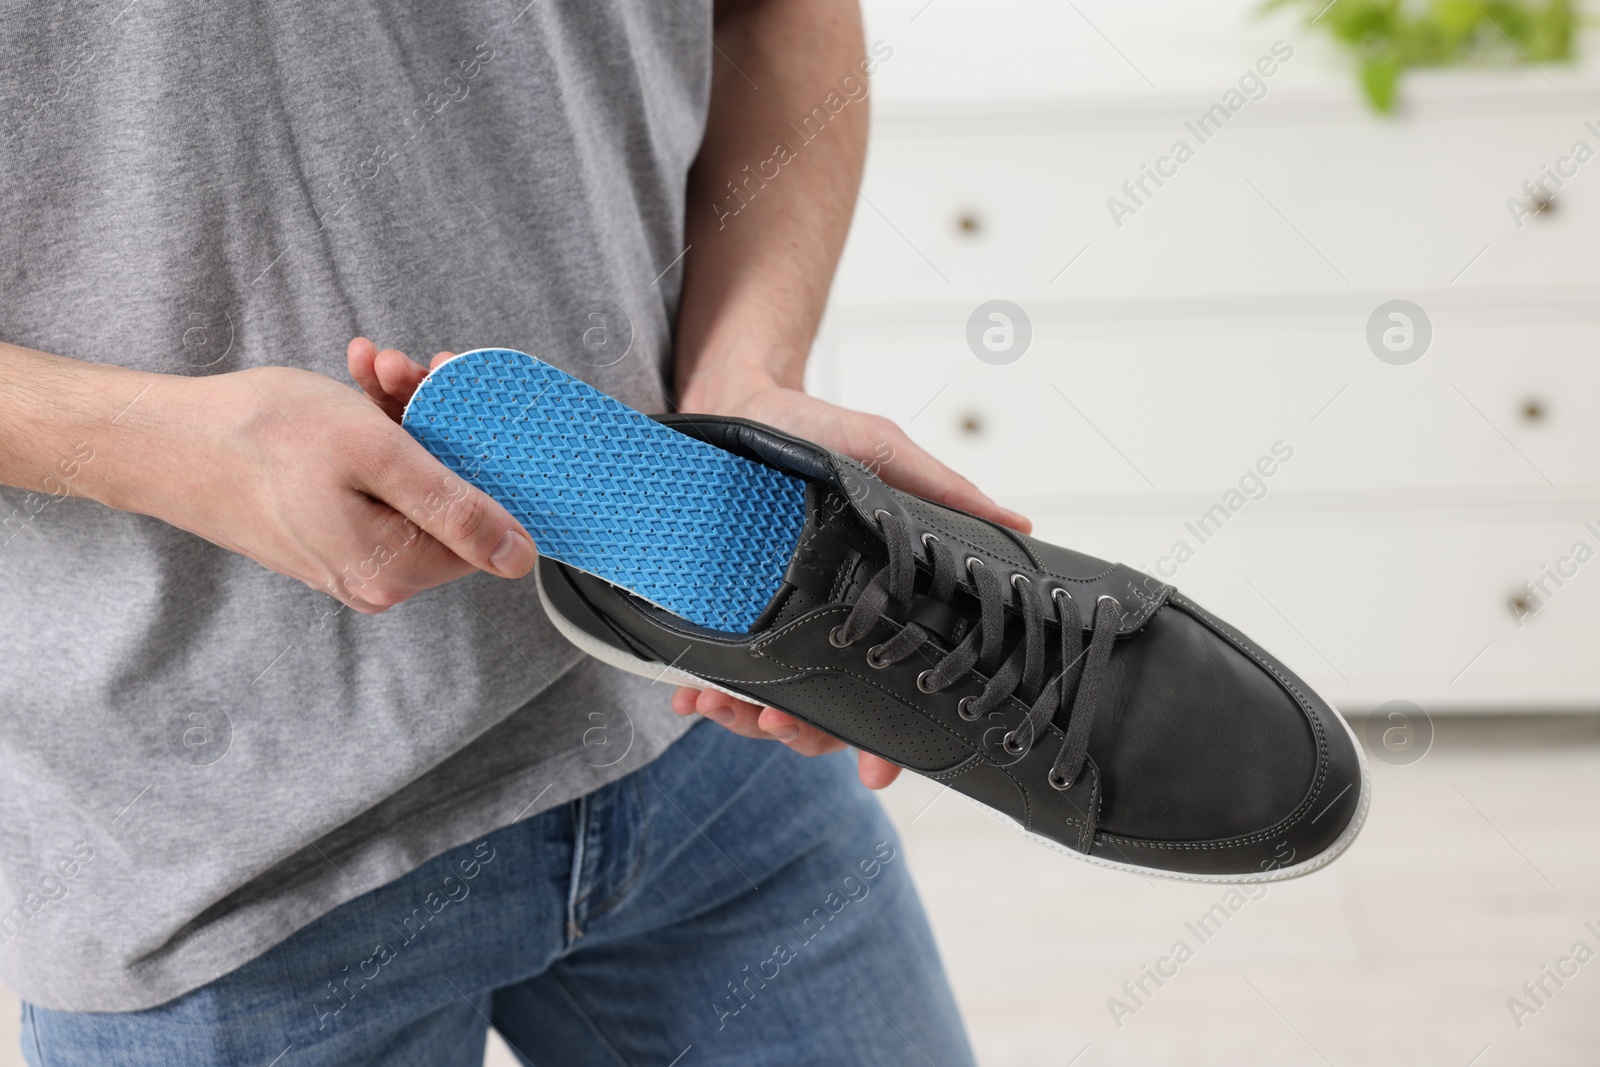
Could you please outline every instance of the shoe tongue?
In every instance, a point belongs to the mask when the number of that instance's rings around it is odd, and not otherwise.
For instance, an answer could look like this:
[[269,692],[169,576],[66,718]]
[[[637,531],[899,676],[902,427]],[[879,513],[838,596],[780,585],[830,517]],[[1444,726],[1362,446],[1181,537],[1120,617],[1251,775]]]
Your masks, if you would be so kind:
[[[750,631],[757,632],[782,626],[807,612],[828,605],[855,605],[870,583],[888,563],[888,552],[881,533],[863,520],[848,494],[821,483],[810,483],[807,492],[807,519],[788,567],[783,587]],[[918,593],[912,596],[905,622],[914,622],[952,647],[972,622],[954,607]]]
[[811,481],[806,490],[807,517],[785,574],[783,587],[750,632],[756,632],[780,626],[804,612],[831,603],[853,604],[888,557],[879,535],[862,521],[846,495],[826,484]]

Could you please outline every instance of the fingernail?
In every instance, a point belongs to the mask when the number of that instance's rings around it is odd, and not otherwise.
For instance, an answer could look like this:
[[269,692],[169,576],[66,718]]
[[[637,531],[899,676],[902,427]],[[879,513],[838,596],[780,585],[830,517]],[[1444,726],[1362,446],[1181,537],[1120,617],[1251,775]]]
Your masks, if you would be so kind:
[[532,543],[527,537],[514,530],[508,530],[490,557],[491,564],[497,572],[507,577],[516,578],[527,574],[532,568],[536,558],[536,552]]
[[794,740],[800,736],[800,731],[798,727],[791,725],[784,725],[765,731],[771,737],[778,741],[786,743]]

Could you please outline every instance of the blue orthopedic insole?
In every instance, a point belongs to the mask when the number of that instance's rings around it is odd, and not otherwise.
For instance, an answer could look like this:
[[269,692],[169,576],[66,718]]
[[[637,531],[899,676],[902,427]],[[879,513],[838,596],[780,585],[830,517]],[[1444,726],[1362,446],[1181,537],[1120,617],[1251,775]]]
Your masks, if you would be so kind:
[[613,583],[699,625],[727,632],[747,632],[779,590],[805,521],[804,482],[666,427],[555,367],[513,350],[481,349],[459,355],[429,373],[406,408],[403,427],[446,466],[502,504],[529,532],[541,553]]

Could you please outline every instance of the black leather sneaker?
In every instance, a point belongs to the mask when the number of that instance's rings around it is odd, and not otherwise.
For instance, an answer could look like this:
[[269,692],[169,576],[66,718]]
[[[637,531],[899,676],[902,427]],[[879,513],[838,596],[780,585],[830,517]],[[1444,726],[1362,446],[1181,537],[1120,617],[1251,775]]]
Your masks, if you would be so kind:
[[784,711],[847,743],[954,788],[1033,838],[1096,864],[1195,881],[1267,881],[1297,876],[1327,864],[1354,840],[1369,805],[1370,789],[1361,748],[1340,715],[1275,658],[1171,587],[1126,566],[1101,561],[889,488],[859,463],[758,424],[726,417],[670,415],[659,423],[804,482],[806,521],[781,587],[747,633],[698,626],[624,589],[545,556],[537,568],[540,596],[557,627],[582,650],[621,668],[676,684],[710,688]]

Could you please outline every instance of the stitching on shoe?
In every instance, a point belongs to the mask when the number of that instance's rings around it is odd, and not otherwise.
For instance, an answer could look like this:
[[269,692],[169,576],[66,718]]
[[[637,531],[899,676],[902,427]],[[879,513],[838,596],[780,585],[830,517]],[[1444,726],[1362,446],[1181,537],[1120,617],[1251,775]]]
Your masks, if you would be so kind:
[[[1016,766],[1021,760],[1008,764],[1001,764],[991,759],[999,769],[1014,781],[1024,795],[1026,820],[1023,827],[1032,831],[1033,825],[1033,812],[1035,807],[1034,792],[1018,775],[1012,773],[1012,768]],[[1065,733],[1052,721],[1045,725],[1045,739],[1057,742],[1057,747],[1065,742]],[[1035,744],[1040,743],[1036,739]]]
[[[1024,803],[1022,826],[1032,832],[1035,803],[1033,790],[1010,769],[1016,764],[1001,764],[991,758],[981,745],[976,746],[932,715],[866,676],[848,668],[806,668],[778,659],[764,648],[780,636],[803,625],[813,625],[817,619],[847,613],[850,609],[845,606],[836,606],[787,624],[752,643],[751,650],[770,662],[806,673],[841,673],[852,677],[901,704],[973,752],[972,756],[936,775],[916,772],[932,778],[954,777],[970,770],[982,759],[991,762],[1017,786]],[[1099,822],[1101,796],[1099,768],[1090,760],[1092,782],[1089,804],[1095,815],[1095,827]],[[1079,853],[1089,854],[1095,830],[1086,825],[1079,833]],[[1045,726],[1045,736],[1064,744],[1065,733],[1052,721]],[[1012,709],[1026,714],[1029,709],[1012,695],[1004,701]],[[1069,825],[1081,821],[1066,817]]]
[[[1096,834],[1094,827],[1098,825],[1101,799],[1100,786],[1100,771],[1091,758],[1086,765],[1090,768],[1091,785],[1088,806],[1096,813],[1093,827],[1089,821],[1069,815],[1063,816],[1062,822],[1070,828],[1077,828],[1077,851],[1086,856],[1092,855],[1092,847]],[[1109,836],[1101,833],[1100,838],[1105,841]]]
[[[1042,567],[1029,558],[1021,563],[1008,559],[1004,561],[1017,566],[1028,566],[1041,574],[1066,582],[1090,583],[1101,580],[1114,572],[1118,564],[1112,563],[1108,564],[1106,570],[1096,575],[1082,578],[1074,578],[1058,574]],[[938,536],[945,536],[960,543],[976,553],[989,556],[998,556],[998,554],[971,541],[955,533],[941,532]]]
[[[1071,577],[1043,568],[1031,548],[1017,538],[1026,537],[989,520],[954,509],[948,509],[987,525],[1007,539],[1021,554],[1022,562],[1006,559],[1011,565],[1029,567],[1039,574],[1066,583],[1087,584],[1102,580],[1116,572],[1120,564],[1111,561],[1100,574],[1087,577]],[[904,511],[911,512],[906,503],[907,499],[937,507],[943,506],[897,490],[885,484],[862,464],[850,457],[829,452],[835,470],[842,477],[841,460],[861,476],[884,487]],[[1175,588],[1164,582],[1162,593],[1146,603],[1144,611],[1128,620],[1128,630],[1119,629],[1119,634],[1131,633],[1142,625],[1167,599]],[[978,545],[954,532],[941,531],[939,536],[945,536],[980,554],[999,557],[998,553]],[[972,588],[958,579],[958,585],[965,589]],[[918,518],[922,525],[930,525],[929,521]]]
[[[674,664],[662,663],[659,658],[651,662],[677,669],[706,681],[726,682],[731,686],[749,686],[750,680],[714,674],[699,670],[689,671]],[[697,638],[703,635],[681,631],[665,624],[668,620],[658,620],[639,611],[635,604],[630,600],[624,603],[649,625],[659,625],[668,631],[683,637]],[[780,678],[759,680],[756,684],[776,684],[790,682],[806,676],[808,672],[803,668],[790,664],[779,664],[797,672]],[[736,643],[730,643],[730,647],[737,647]]]
[[1174,592],[1172,601],[1202,619],[1205,623],[1226,636],[1234,645],[1275,678],[1294,698],[1312,727],[1318,749],[1318,766],[1311,789],[1298,807],[1273,827],[1244,836],[1198,842],[1154,842],[1101,832],[1101,839],[1150,849],[1196,851],[1230,849],[1256,844],[1294,829],[1315,805],[1326,785],[1331,759],[1324,726],[1304,693],[1272,665],[1264,661],[1254,646],[1204,609],[1181,595]]
[[[847,675],[892,699],[938,728],[971,751],[979,758],[986,758],[984,750],[953,730],[933,715],[896,693],[884,687],[871,678],[847,667],[806,667],[781,660],[766,650],[766,646],[777,640],[779,636],[804,625],[811,625],[821,618],[845,614],[851,609],[847,606],[835,606],[795,621],[765,635],[750,646],[751,651],[769,662],[801,672],[791,678],[798,678],[809,674],[838,673]],[[1013,696],[1007,696],[1006,703],[1014,709],[1026,715],[1028,708]],[[1060,729],[1050,722],[1048,729],[1060,734]]]
[[1101,781],[1099,768],[1090,759],[1089,763],[1092,780],[1089,805],[1095,816],[1093,827],[1086,818],[1079,836],[1079,851],[1087,855],[1092,850],[1093,838],[1099,820],[1101,796]]
[[[772,663],[800,672],[790,677],[797,678],[808,674],[829,672],[847,674],[867,684],[872,688],[889,696],[926,717],[932,718],[927,713],[898,694],[880,685],[871,678],[846,667],[809,667],[780,660],[765,650],[765,646],[772,643],[779,634],[783,634],[801,625],[807,625],[824,616],[820,613],[791,623],[751,644],[750,649]],[[1024,714],[1028,713],[1029,707],[1012,695],[1005,698],[1007,706]],[[846,613],[850,610],[847,605],[824,609],[828,613],[834,615]],[[969,747],[973,747],[970,742],[956,734],[952,734]],[[1047,726],[1051,730],[1062,733],[1052,722]],[[940,723],[941,729],[949,730]]]
[[855,561],[848,560],[840,562],[833,584],[830,588],[829,598],[830,602],[837,602],[842,600],[848,587],[849,580],[854,571],[856,565]]
[[[1011,770],[1009,766],[1000,765],[988,757],[980,750],[967,762],[972,765],[964,767],[962,773],[975,769],[981,763],[986,762],[994,766],[1015,785],[1022,797],[1023,803],[1022,819],[1018,824],[1025,830],[1032,833],[1033,818],[1033,803],[1032,794],[1026,785]],[[983,801],[975,801],[982,805]]]
[[[748,687],[752,684],[749,679],[743,679],[713,674],[697,670],[689,671],[681,667],[674,668],[706,681],[725,682],[734,687]],[[802,670],[796,673],[774,679],[763,679],[753,684],[759,685],[778,684],[792,682],[808,676],[810,672]],[[656,660],[664,667],[673,665]]]
[[[1007,533],[1007,538],[1019,551],[1020,559],[1012,559],[1003,557],[997,552],[990,548],[985,548],[955,533],[941,530],[939,536],[946,536],[981,554],[1001,558],[1006,562],[1018,567],[1030,567],[1037,570],[1038,566],[1031,553],[1027,551],[1025,547],[1012,540]],[[918,516],[919,522],[923,525],[933,525],[929,521]],[[974,516],[968,516],[993,527],[994,524]],[[1115,563],[1104,573],[1109,574],[1111,569],[1115,568]],[[904,501],[902,500],[900,505],[904,508]],[[1097,579],[1086,579],[1091,581]]]
[[1310,806],[1324,787],[1331,758],[1324,726],[1319,715],[1304,692],[1281,672],[1276,666],[1266,661],[1261,652],[1241,634],[1236,633],[1225,623],[1179,593],[1175,599],[1186,609],[1192,611],[1225,635],[1239,648],[1244,651],[1260,666],[1271,674],[1296,700],[1313,729],[1317,739],[1319,758],[1319,773],[1305,803]]
[[[1126,617],[1119,627],[1119,635],[1126,636],[1141,627],[1157,609],[1166,602],[1173,590],[1171,585],[1163,583],[1162,592],[1145,603],[1140,613]],[[1074,583],[1085,585],[1100,581],[1113,574],[1120,564],[1110,563],[1104,571],[1091,577],[1070,577],[1042,567],[1032,560],[1029,552],[1030,559],[1029,564],[1040,576],[1051,578],[1063,583]],[[996,554],[954,533],[940,534],[958,542],[974,552],[991,556]],[[964,589],[971,589],[970,583],[958,579],[958,584]]]
[[[984,758],[981,752],[975,752],[950,768],[939,772],[912,772],[933,780],[940,780],[953,779],[977,766]],[[881,756],[881,753],[874,753]]]
[[[927,777],[952,778],[976,768],[979,763],[987,762],[1007,776],[1017,788],[1022,796],[1024,805],[1023,818],[1019,824],[1029,832],[1038,832],[1033,829],[1034,793],[1018,775],[1011,772],[1015,764],[999,764],[980,749],[961,765],[940,775]],[[1089,805],[1095,812],[1097,826],[1100,803],[1100,772],[1091,759],[1088,763],[1092,782]],[[1093,840],[1093,832],[1085,822],[1084,829],[1078,832],[1078,852],[1088,855]],[[1065,733],[1052,722],[1047,724],[1047,731],[1061,741],[1065,741]],[[1065,816],[1063,820],[1066,824],[1075,826],[1084,821]]]
[[[797,677],[802,677],[809,674],[841,673],[854,678],[876,691],[890,698],[939,729],[967,749],[982,755],[967,739],[956,733],[929,713],[895,693],[878,684],[872,679],[849,668],[827,667],[805,667],[780,660],[766,650],[766,646],[776,640],[779,634],[784,634],[802,625],[813,624],[817,619],[825,617],[822,612],[787,625],[751,645],[751,651],[758,654],[764,659],[777,665],[802,672]],[[849,607],[825,608],[826,615],[839,615],[849,611]]]

